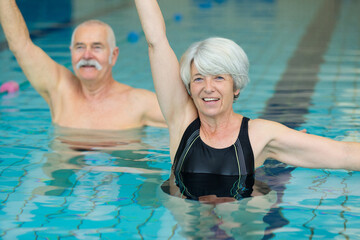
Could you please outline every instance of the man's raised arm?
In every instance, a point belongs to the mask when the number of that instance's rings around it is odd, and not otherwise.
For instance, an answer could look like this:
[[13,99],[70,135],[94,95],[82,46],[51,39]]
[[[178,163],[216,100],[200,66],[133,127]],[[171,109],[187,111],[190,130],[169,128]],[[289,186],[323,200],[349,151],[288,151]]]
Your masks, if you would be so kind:
[[61,74],[67,74],[68,70],[64,67],[56,63],[41,49],[35,45],[33,43],[30,37],[28,29],[21,13],[17,5],[15,0],[0,0],[0,21],[10,49],[12,51],[24,73],[35,89],[44,97],[47,102],[49,102],[49,91],[57,86],[58,81],[61,77]]

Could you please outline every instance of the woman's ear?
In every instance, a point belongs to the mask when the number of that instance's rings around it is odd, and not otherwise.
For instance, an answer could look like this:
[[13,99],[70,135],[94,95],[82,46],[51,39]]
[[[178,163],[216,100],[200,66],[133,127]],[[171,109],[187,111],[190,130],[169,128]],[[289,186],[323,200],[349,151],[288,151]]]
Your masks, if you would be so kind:
[[238,97],[240,93],[240,89],[238,89],[234,91],[234,98],[237,98]]

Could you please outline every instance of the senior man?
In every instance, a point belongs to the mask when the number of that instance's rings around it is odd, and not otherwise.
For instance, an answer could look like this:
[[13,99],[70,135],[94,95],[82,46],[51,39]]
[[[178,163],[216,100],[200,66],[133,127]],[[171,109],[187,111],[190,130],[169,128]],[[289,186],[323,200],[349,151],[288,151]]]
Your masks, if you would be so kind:
[[10,48],[27,78],[36,91],[45,99],[49,106],[53,123],[65,127],[95,129],[112,129],[117,130],[141,127],[146,125],[162,127],[166,126],[157,101],[156,96],[153,92],[143,89],[134,88],[116,81],[112,75],[112,69],[117,60],[119,50],[116,46],[114,33],[110,26],[103,22],[96,20],[87,21],[81,24],[74,30],[70,47],[74,74],[70,70],[54,61],[40,48],[31,41],[28,29],[15,0],[0,0],[0,21]]

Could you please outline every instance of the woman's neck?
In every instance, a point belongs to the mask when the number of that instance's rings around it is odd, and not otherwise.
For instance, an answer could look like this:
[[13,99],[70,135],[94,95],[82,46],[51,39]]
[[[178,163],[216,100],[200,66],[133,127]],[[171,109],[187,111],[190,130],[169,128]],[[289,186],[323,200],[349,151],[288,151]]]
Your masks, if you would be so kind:
[[205,117],[200,115],[200,120],[201,124],[200,129],[200,136],[203,142],[212,147],[216,148],[220,148],[227,147],[234,144],[239,134],[241,123],[243,116],[239,114],[233,113],[228,115],[216,118]]

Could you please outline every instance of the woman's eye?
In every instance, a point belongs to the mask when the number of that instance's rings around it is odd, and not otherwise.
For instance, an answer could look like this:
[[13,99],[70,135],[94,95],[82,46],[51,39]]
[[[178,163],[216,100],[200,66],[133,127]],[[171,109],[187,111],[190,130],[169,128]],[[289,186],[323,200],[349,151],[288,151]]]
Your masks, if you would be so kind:
[[202,78],[196,78],[192,80],[195,82],[197,82],[202,80]]
[[214,79],[219,80],[224,80],[224,77],[220,76],[216,76],[216,78]]

